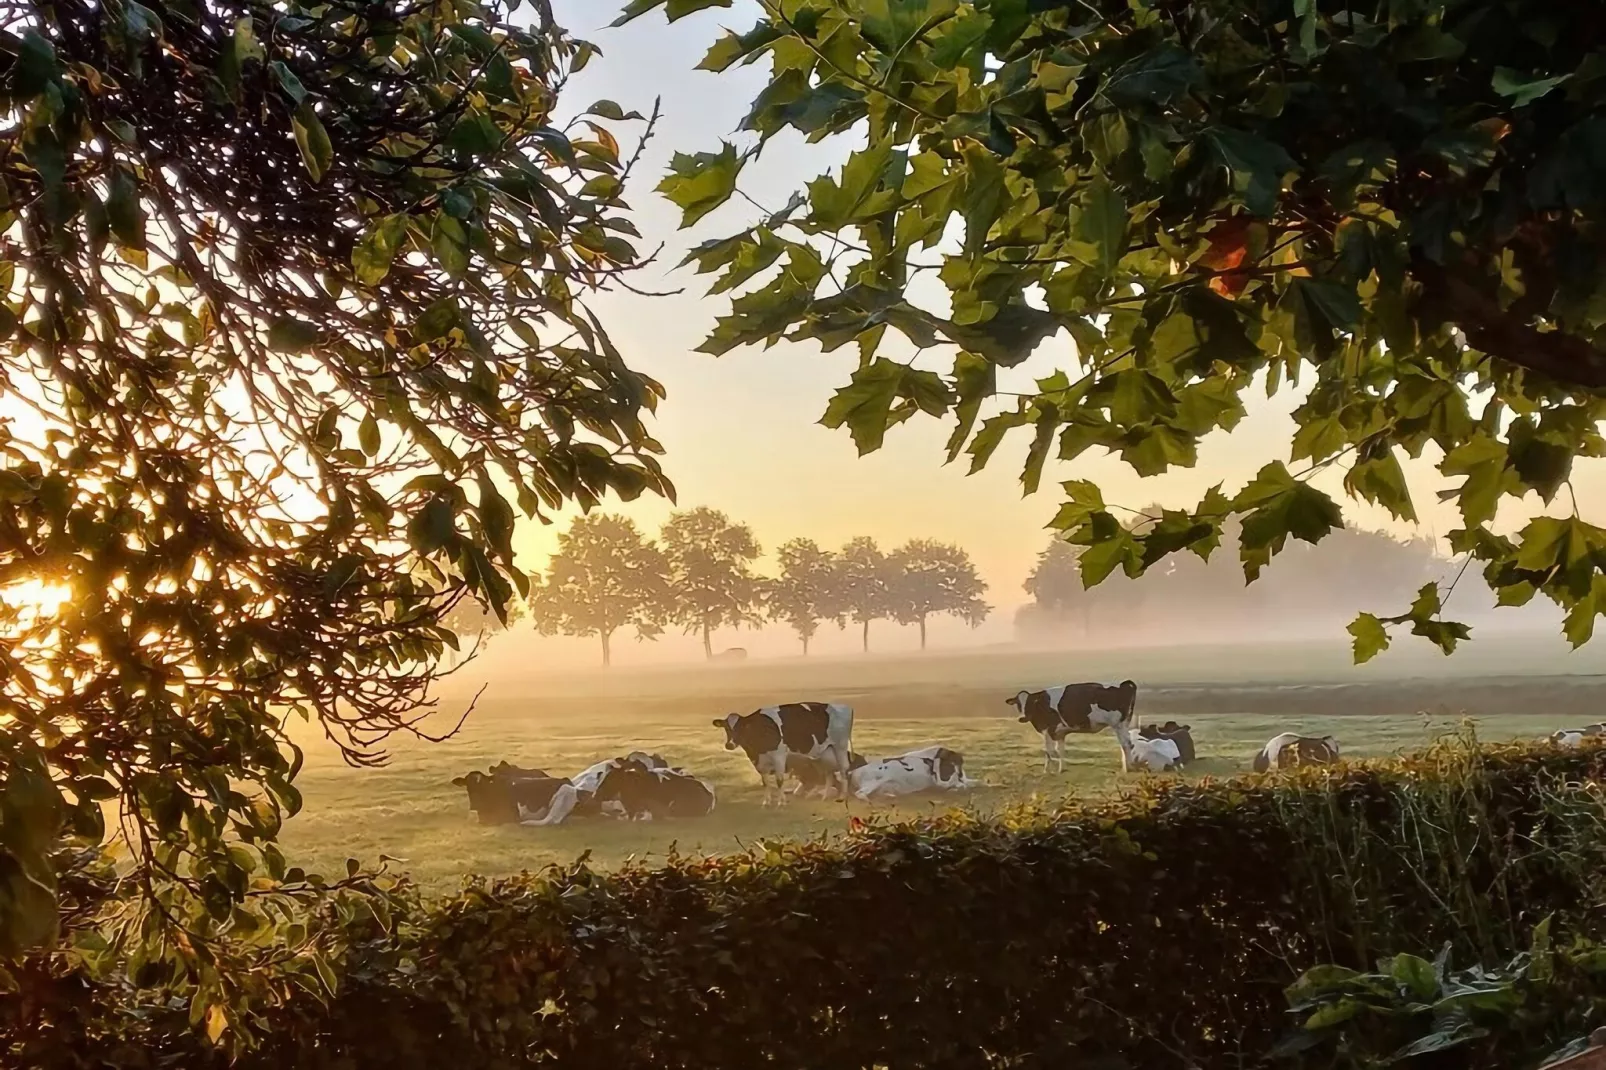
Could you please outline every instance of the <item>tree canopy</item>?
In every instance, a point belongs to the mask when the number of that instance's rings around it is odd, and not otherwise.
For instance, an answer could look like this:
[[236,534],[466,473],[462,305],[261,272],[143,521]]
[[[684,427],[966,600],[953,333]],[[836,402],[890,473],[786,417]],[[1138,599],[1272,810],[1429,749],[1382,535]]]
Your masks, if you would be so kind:
[[786,541],[776,551],[778,574],[765,582],[763,592],[764,610],[769,619],[786,623],[799,637],[805,656],[821,621],[834,620],[840,626],[844,624],[837,557],[831,552],[823,549],[812,539],[799,538]]
[[887,560],[890,615],[900,623],[918,625],[922,651],[926,648],[928,618],[933,615],[951,615],[976,628],[987,618],[991,608],[981,599],[987,588],[966,551],[957,546],[930,539],[915,539],[893,551]]
[[0,154],[0,628],[0,956],[51,940],[57,928],[61,851],[102,843],[108,803],[127,854],[119,886],[146,893],[89,956],[150,984],[176,986],[215,1036],[234,1029],[225,962],[273,955],[319,985],[318,928],[305,911],[345,882],[315,880],[287,864],[273,843],[282,819],[300,807],[286,717],[310,718],[358,765],[381,761],[386,736],[419,728],[443,648],[456,642],[445,616],[469,596],[500,614],[528,582],[512,562],[514,517],[671,489],[644,424],[663,388],[627,367],[583,298],[638,263],[622,191],[631,167],[610,127],[642,118],[602,100],[562,127],[553,120],[559,89],[596,51],[553,24],[546,4],[515,26],[501,3],[212,3],[67,0],[11,7],[0,30],[5,121]]
[[761,555],[761,548],[749,526],[733,522],[724,513],[704,506],[673,514],[661,529],[660,540],[669,571],[670,597],[669,615],[672,621],[701,637],[705,657],[713,657],[711,635],[715,629],[759,622],[760,582],[751,565]]
[[[1021,485],[1035,492],[1048,461],[1106,449],[1142,477],[1195,463],[1200,439],[1240,421],[1249,389],[1302,391],[1288,462],[1271,461],[1244,487],[1214,488],[1192,507],[1165,510],[1139,531],[1089,483],[1071,481],[1055,526],[1084,548],[1078,563],[1086,583],[1142,572],[1179,551],[1209,556],[1228,518],[1241,518],[1240,561],[1249,581],[1292,539],[1316,542],[1343,523],[1340,506],[1310,478],[1342,460],[1346,495],[1414,520],[1400,456],[1433,458],[1463,521],[1447,540],[1510,606],[1543,594],[1566,609],[1566,637],[1582,644],[1606,605],[1606,531],[1581,518],[1566,491],[1575,460],[1606,454],[1598,423],[1606,413],[1606,219],[1606,71],[1598,6],[1518,0],[1046,0],[760,0],[760,21],[716,40],[700,66],[713,72],[764,60],[771,75],[743,123],[745,145],[678,157],[660,188],[693,224],[729,199],[745,166],[780,132],[857,139],[848,160],[742,231],[699,245],[687,259],[735,298],[702,347],[711,354],[783,337],[858,348],[860,365],[823,414],[869,452],[893,425],[921,414],[953,421],[946,455],[980,470],[1012,436],[1028,442]],[[1447,587],[1428,583],[1403,613],[1360,616],[1352,626],[1359,661],[1382,649],[1401,625],[1451,651],[1469,629],[1440,615]],[[1018,366],[1045,340],[1069,338],[1066,366],[1020,396],[998,392],[998,370]],[[1529,494],[1558,509],[1507,535],[1494,526],[1502,505]],[[620,22],[663,7],[671,20],[729,0],[633,0]],[[889,328],[921,352],[946,346],[952,364],[898,361],[882,351]]]
[[657,637],[673,609],[668,562],[658,545],[644,536],[631,518],[598,512],[576,518],[560,537],[557,551],[550,560],[543,580],[532,588],[530,616],[541,633],[598,637],[604,666],[611,664],[611,640],[616,631],[630,626],[642,640]]
[[893,611],[890,570],[887,558],[873,537],[861,536],[849,540],[837,554],[837,596],[843,615],[861,626],[861,647],[867,653],[869,649],[870,626],[873,621],[890,617]]

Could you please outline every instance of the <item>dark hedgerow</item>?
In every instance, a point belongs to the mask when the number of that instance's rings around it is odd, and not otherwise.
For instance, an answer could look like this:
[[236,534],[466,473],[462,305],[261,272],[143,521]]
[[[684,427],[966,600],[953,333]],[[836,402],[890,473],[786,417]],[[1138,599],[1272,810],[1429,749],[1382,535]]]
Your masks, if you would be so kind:
[[[838,842],[764,844],[752,854],[599,874],[582,863],[533,875],[476,883],[442,903],[408,899],[384,930],[371,918],[352,922],[338,996],[328,1003],[296,997],[272,1012],[238,1065],[339,1070],[510,1067],[553,1061],[567,1068],[739,1068],[1226,1067],[1257,1065],[1296,1028],[1283,989],[1315,964],[1372,970],[1380,956],[1410,953],[1431,959],[1447,944],[1455,963],[1503,963],[1529,946],[1543,918],[1553,941],[1598,936],[1606,838],[1606,751],[1444,746],[1414,758],[1255,780],[1148,786],[1110,803],[1015,811],[990,821],[960,812],[927,821],[872,826]],[[63,964],[42,964],[5,1000],[0,1025],[11,1061],[37,1067],[223,1065],[188,1022],[188,1008],[154,1005],[139,991],[92,984]],[[1303,1066],[1358,1066],[1320,1045]]]

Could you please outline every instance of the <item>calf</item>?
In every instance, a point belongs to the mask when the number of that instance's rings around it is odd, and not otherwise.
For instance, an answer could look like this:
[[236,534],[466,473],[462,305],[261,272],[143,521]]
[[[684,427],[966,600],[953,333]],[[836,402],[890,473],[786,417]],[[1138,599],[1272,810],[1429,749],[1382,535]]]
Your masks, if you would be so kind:
[[1152,724],[1143,726],[1138,734],[1142,739],[1153,740],[1164,739],[1169,740],[1176,745],[1178,752],[1177,764],[1182,767],[1191,764],[1196,760],[1196,749],[1191,734],[1191,725],[1179,725],[1174,721],[1167,721],[1165,725],[1157,726]]
[[1556,745],[1567,748],[1577,748],[1588,738],[1599,737],[1606,734],[1606,724],[1594,724],[1579,729],[1561,730],[1552,734],[1549,741]]
[[1127,772],[1136,769],[1156,772],[1165,772],[1177,768],[1182,764],[1179,744],[1167,737],[1149,738],[1141,736],[1129,738],[1127,744],[1123,746],[1123,767]]
[[764,707],[746,715],[731,713],[712,722],[714,726],[724,730],[726,750],[743,749],[759,774],[765,790],[764,806],[771,805],[772,785],[776,805],[785,805],[784,787],[789,756],[794,754],[826,762],[841,799],[847,798],[853,710],[846,705],[814,702],[803,702]]
[[1129,679],[1116,686],[1088,682],[1062,685],[1038,691],[1022,691],[1005,702],[1020,712],[1020,722],[1029,724],[1042,735],[1044,752],[1044,772],[1049,771],[1051,761],[1057,763],[1057,771],[1063,772],[1064,762],[1063,742],[1066,735],[1095,733],[1106,727],[1113,728],[1125,752],[1134,716],[1137,685]]
[[628,820],[642,820],[705,816],[714,810],[715,794],[711,785],[683,771],[667,769],[649,769],[630,764],[609,774],[598,790],[598,799],[604,805],[615,805]]
[[972,787],[974,783],[965,776],[962,754],[941,746],[932,746],[875,762],[868,763],[850,774],[849,781],[856,799],[865,800],[877,796],[893,797],[932,790],[960,790]]
[[[826,762],[797,755],[788,755],[787,774],[797,781],[792,794],[816,795],[822,799],[829,790],[834,772],[834,766]],[[860,753],[852,752],[849,759],[849,772],[850,778],[853,771],[864,767],[868,763]]]
[[540,825],[561,823],[573,810],[577,800],[575,789],[569,779],[546,776],[515,776],[475,771],[453,780],[453,784],[466,788],[470,807],[482,824],[505,824],[515,822]]
[[1286,768],[1308,764],[1324,765],[1336,762],[1339,757],[1339,744],[1334,736],[1306,737],[1291,732],[1282,734],[1269,741],[1255,757],[1252,768],[1257,772],[1264,772],[1272,768]]

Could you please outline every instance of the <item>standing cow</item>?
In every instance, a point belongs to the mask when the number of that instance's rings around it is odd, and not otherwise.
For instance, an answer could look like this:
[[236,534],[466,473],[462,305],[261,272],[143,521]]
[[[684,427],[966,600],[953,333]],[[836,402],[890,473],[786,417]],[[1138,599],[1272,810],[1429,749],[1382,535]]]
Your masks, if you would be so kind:
[[803,702],[764,707],[746,715],[730,713],[713,721],[713,725],[725,731],[726,750],[743,749],[759,774],[765,790],[764,805],[771,806],[772,790],[776,805],[784,805],[788,755],[797,755],[826,762],[832,771],[832,779],[838,789],[838,797],[845,800],[849,791],[848,779],[851,757],[852,708],[846,705],[815,702]]
[[1070,734],[1091,734],[1110,726],[1115,731],[1125,759],[1130,750],[1131,727],[1134,722],[1137,685],[1131,679],[1116,685],[1089,682],[1069,684],[1035,691],[1023,691],[1004,701],[1019,712],[1021,722],[1029,724],[1042,735],[1044,752],[1044,772],[1049,771],[1051,762],[1057,763],[1057,771],[1063,772],[1063,739]]

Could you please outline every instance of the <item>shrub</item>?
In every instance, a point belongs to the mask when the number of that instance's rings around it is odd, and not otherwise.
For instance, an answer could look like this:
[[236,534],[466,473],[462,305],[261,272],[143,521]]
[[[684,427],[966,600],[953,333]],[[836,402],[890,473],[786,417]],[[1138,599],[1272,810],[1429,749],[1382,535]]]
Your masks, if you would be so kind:
[[[749,854],[599,874],[584,864],[470,886],[452,899],[400,909],[386,931],[369,919],[349,942],[335,999],[292,998],[268,1015],[244,1066],[317,1068],[510,1067],[552,1059],[577,1068],[855,1067],[1238,1066],[1258,1063],[1289,1030],[1284,988],[1318,963],[1365,971],[1383,953],[1433,956],[1446,944],[1457,961],[1501,962],[1528,946],[1534,925],[1547,916],[1555,940],[1598,935],[1598,886],[1606,843],[1605,750],[1440,747],[1413,759],[1244,780],[1147,786],[1111,803],[1017,810],[991,820],[960,812],[921,822],[873,824],[838,842],[764,844]],[[11,1052],[49,1032],[66,1049],[29,1065],[67,1067],[106,1057],[108,1036],[137,1035],[137,1044],[113,1066],[202,1065],[210,1057],[180,1008],[156,1006],[62,964],[54,972],[55,1001],[10,997],[3,1022]]]

